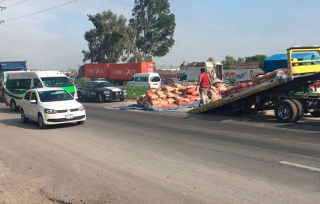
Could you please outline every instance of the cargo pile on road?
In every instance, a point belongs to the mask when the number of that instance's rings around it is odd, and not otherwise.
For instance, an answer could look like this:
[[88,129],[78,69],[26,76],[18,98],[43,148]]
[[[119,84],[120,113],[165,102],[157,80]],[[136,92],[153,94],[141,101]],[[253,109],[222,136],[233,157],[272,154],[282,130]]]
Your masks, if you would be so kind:
[[170,86],[166,86],[158,89],[147,90],[145,94],[140,96],[137,100],[137,104],[140,105],[150,104],[156,108],[167,108],[171,107],[191,104],[196,102],[200,100],[199,92],[196,89],[195,85],[185,86],[178,84],[171,84]]

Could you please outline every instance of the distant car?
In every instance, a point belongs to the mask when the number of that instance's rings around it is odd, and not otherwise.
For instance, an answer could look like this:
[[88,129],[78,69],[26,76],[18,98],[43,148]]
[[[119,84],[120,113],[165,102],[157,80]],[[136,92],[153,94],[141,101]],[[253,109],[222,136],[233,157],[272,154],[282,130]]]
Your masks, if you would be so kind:
[[78,96],[79,100],[87,99],[92,100],[96,100],[101,103],[108,101],[112,101],[117,100],[123,101],[126,97],[126,90],[122,88],[115,87],[111,82],[105,81],[90,81],[92,82],[87,82],[78,87],[77,88]]
[[167,78],[169,79],[165,79],[163,80],[165,84],[171,84],[175,83],[175,78]]
[[47,125],[54,125],[58,124],[75,122],[78,124],[83,124],[86,119],[86,113],[83,105],[75,100],[70,93],[61,88],[42,88],[32,89],[26,92],[23,98],[22,98],[20,111],[21,115],[21,119],[23,123],[28,123],[29,119],[38,122],[40,128],[43,129],[47,127]]

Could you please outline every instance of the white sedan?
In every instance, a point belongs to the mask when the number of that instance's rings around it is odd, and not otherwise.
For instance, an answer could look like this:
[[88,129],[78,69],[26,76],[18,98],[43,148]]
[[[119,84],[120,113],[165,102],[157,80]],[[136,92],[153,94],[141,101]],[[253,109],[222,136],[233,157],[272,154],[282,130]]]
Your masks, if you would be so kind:
[[86,113],[84,108],[82,104],[78,102],[65,90],[61,88],[39,88],[35,89],[32,89],[26,92],[21,102],[21,106],[20,111],[21,115],[21,119],[23,123],[28,123],[29,119],[38,122],[40,128],[43,129],[47,127],[47,125],[52,125],[66,123],[75,122],[78,124],[83,124],[86,119]]

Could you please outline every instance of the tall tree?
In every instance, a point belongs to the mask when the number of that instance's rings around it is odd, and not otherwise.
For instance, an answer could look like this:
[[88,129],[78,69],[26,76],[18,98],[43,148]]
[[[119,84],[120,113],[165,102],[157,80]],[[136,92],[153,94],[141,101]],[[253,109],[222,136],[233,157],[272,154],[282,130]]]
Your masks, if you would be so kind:
[[145,60],[142,60],[142,56],[139,54],[135,55],[137,56],[133,56],[128,59],[127,62],[131,63],[144,62],[152,62],[152,56],[148,56]]
[[259,54],[261,55],[257,55],[246,57],[245,58],[245,62],[259,62],[259,66],[262,70],[263,68],[264,61],[267,57],[268,56],[264,55]]
[[120,57],[123,57],[126,50],[128,39],[128,35],[126,23],[126,19],[122,15],[118,17],[115,13],[114,15],[110,10],[94,15],[88,15],[89,19],[93,24],[95,28],[91,29],[90,31],[86,31],[84,36],[86,41],[88,41],[89,50],[83,50],[84,57],[83,62],[89,60],[92,62],[99,62],[97,63],[106,62],[112,62],[114,63],[118,61]]
[[222,60],[221,64],[222,63],[224,67],[232,69],[234,69],[237,61],[231,56],[227,55],[225,58],[225,60]]
[[237,60],[236,64],[240,63],[244,63],[245,61],[245,59],[240,57],[237,59]]
[[129,20],[128,31],[128,38],[127,47],[127,51],[129,51],[130,52],[126,54],[131,54],[134,56],[130,58],[128,62],[140,62],[141,60],[141,55],[138,50],[136,45],[137,45],[138,38],[139,36],[138,29],[137,20],[132,18],[132,19]]
[[173,37],[176,25],[175,20],[175,15],[170,13],[170,5],[168,0],[135,0],[134,7],[132,11],[133,21],[130,20],[131,24],[133,22],[136,27],[138,36],[136,40],[135,45],[137,49],[141,55],[143,61],[148,57],[152,56],[155,57],[160,57],[164,56],[169,53],[170,50],[173,46],[175,41],[174,41]]

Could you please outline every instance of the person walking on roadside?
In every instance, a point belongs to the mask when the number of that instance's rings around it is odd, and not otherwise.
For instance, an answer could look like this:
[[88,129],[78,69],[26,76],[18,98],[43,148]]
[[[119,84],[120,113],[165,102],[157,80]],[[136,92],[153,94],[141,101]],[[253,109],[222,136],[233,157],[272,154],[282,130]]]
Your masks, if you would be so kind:
[[209,75],[206,73],[204,68],[201,68],[199,78],[196,87],[196,89],[197,91],[199,86],[199,90],[201,99],[201,104],[204,105],[206,104],[206,100],[205,97],[207,94],[208,89],[212,88],[211,87],[211,81]]

